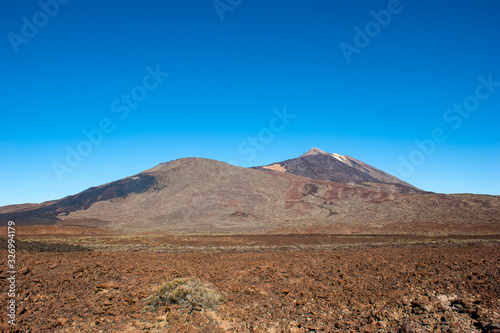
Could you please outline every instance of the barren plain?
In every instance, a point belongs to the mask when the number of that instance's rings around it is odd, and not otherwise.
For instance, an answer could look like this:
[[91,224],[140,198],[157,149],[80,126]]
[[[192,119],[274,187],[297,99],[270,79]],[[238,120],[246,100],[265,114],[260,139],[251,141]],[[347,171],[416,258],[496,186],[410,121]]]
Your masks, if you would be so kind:
[[[8,325],[6,315],[1,318],[1,332],[498,332],[500,327],[500,242],[497,236],[451,236],[445,237],[315,235],[181,236],[74,236],[56,237],[49,235],[18,237],[17,311],[16,326]],[[212,309],[200,307],[185,308],[177,304],[167,304],[152,312],[143,311],[147,297],[156,291],[162,283],[177,278],[195,278],[209,284],[217,291],[226,295],[224,303]],[[1,251],[1,289],[6,290],[6,251]],[[7,293],[1,293],[0,301],[6,305]],[[6,249],[6,240],[2,239],[0,248]]]

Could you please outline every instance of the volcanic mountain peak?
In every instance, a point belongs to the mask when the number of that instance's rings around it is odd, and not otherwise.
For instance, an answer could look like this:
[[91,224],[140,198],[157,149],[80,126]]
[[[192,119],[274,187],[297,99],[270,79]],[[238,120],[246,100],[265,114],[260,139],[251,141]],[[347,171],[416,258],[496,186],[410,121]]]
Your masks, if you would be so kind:
[[275,163],[257,168],[289,173],[299,176],[320,180],[325,180],[349,184],[365,184],[365,185],[377,183],[390,184],[395,185],[405,191],[419,190],[407,183],[393,176],[352,157],[335,153],[328,153],[318,148],[311,148],[309,151],[297,158]]
[[317,155],[330,155],[330,153],[328,153],[318,148],[311,148],[310,150],[305,153],[306,154],[301,155],[302,158],[302,156]]
[[312,148],[304,154],[299,157],[311,156],[322,155],[331,156],[344,163],[350,165],[348,160],[348,156],[346,156],[336,153],[328,153],[318,148]]

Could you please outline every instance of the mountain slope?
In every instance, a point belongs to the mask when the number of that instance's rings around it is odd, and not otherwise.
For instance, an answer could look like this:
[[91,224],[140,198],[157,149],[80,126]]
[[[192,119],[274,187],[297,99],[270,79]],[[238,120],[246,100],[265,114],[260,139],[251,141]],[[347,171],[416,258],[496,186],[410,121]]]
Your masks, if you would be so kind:
[[317,148],[313,148],[299,157],[256,168],[290,173],[298,176],[321,180],[327,180],[340,183],[368,184],[375,183],[391,184],[396,186],[403,191],[418,191],[418,189],[407,183],[395,177],[354,158],[334,153],[327,153]]
[[8,207],[0,208],[1,221],[14,220],[19,224],[95,225],[129,229],[151,229],[157,227],[161,229],[198,231],[200,226],[206,224],[211,228],[224,229],[245,228],[246,221],[251,220],[250,229],[257,228],[272,216],[284,215],[283,204],[286,200],[286,193],[289,183],[288,179],[268,175],[256,170],[237,167],[217,161],[197,158],[187,158],[165,163],[136,175],[104,185],[91,188],[76,195],[67,197],[49,204],[33,205],[17,210]]

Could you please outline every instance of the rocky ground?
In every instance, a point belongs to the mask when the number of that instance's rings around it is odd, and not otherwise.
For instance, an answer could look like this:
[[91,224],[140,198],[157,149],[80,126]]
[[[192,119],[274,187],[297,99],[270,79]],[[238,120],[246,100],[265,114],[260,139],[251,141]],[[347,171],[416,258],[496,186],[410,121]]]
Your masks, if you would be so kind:
[[[6,314],[1,315],[1,332],[302,332],[500,332],[500,242],[493,240],[448,242],[370,245],[366,243],[355,246],[279,249],[260,246],[243,251],[233,247],[227,249],[176,251],[175,247],[166,252],[143,251],[96,251],[80,245],[37,242],[22,242],[18,245],[16,290],[18,294],[16,326],[9,326]],[[227,297],[225,303],[213,309],[195,308],[186,309],[174,304],[162,306],[156,312],[142,312],[146,298],[157,290],[161,283],[180,277],[193,277],[210,284]],[[0,270],[1,304],[7,305],[7,251],[1,250],[0,255]],[[5,240],[1,240],[1,249],[7,248]]]

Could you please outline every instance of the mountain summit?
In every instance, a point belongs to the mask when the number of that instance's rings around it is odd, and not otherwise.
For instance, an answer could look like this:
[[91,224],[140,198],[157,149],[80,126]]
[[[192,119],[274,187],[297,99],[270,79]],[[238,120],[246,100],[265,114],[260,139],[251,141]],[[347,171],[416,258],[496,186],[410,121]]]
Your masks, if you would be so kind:
[[401,191],[419,191],[417,188],[387,173],[349,156],[332,153],[328,153],[318,148],[312,148],[300,157],[279,162],[257,168],[270,170],[290,173],[298,176],[310,178],[318,180],[325,180],[347,184],[369,185],[380,184],[389,184],[395,186]]
[[329,155],[329,153],[327,153],[318,148],[311,148],[311,149],[301,156],[318,155]]

